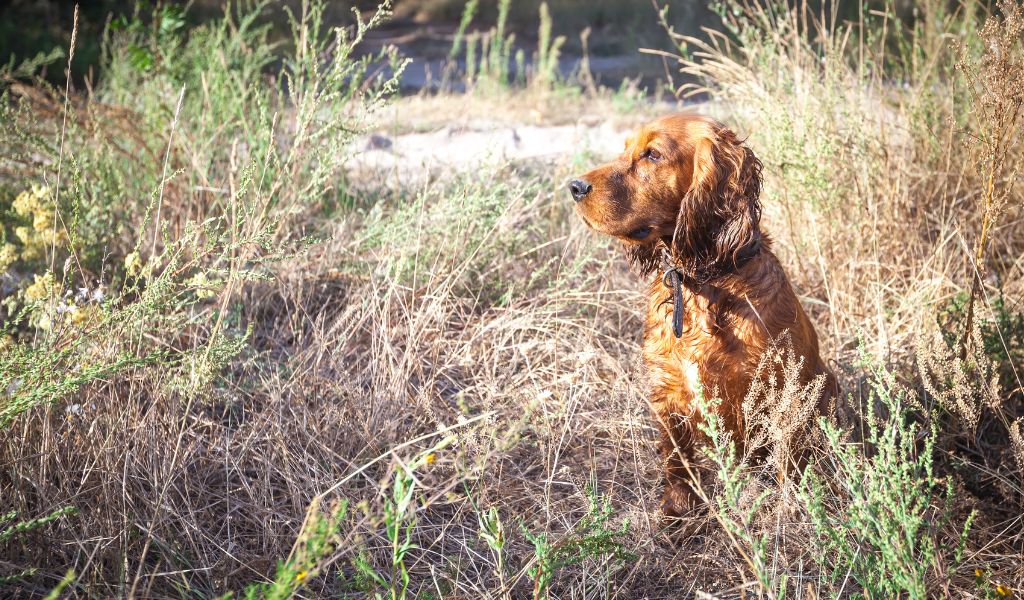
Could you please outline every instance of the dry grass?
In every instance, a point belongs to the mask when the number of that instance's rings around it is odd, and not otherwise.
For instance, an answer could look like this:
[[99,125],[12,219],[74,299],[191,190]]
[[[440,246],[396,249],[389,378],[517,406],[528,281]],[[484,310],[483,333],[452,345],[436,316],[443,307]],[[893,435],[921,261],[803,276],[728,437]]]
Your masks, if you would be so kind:
[[[325,550],[285,575],[300,597],[398,597],[404,570],[412,597],[521,598],[537,595],[537,534],[557,546],[580,545],[593,491],[612,507],[609,526],[631,559],[600,553],[554,573],[551,598],[814,597],[860,593],[834,532],[884,580],[920,583],[916,597],[989,596],[1023,580],[1021,394],[1016,376],[1024,331],[1011,328],[1023,296],[1024,236],[1013,178],[1020,151],[1016,130],[996,171],[1010,198],[985,226],[977,164],[959,160],[980,118],[944,86],[959,86],[941,31],[921,30],[911,45],[935,59],[905,76],[907,89],[839,57],[877,56],[882,43],[836,26],[808,32],[815,22],[750,7],[733,21],[735,39],[690,44],[685,68],[724,103],[713,111],[745,132],[766,166],[765,223],[849,396],[842,429],[821,428],[812,478],[775,484],[775,469],[730,459],[728,439],[713,444],[700,471],[712,508],[673,524],[657,513],[660,470],[638,357],[642,287],[619,255],[576,220],[562,182],[605,148],[499,166],[479,166],[395,189],[382,173],[344,173],[344,158],[366,141],[349,135],[372,115],[390,135],[440,126],[456,118],[550,124],[614,118],[615,96],[549,95],[402,97],[383,115],[376,96],[338,97],[329,135],[316,136],[328,107],[313,69],[302,70],[288,103],[247,84],[266,80],[243,67],[187,90],[174,140],[167,137],[179,88],[170,76],[114,72],[125,80],[78,104],[68,132],[69,196],[115,202],[128,231],[112,235],[104,265],[123,262],[140,230],[144,260],[155,235],[146,204],[123,201],[116,185],[82,187],[103,168],[135,197],[162,190],[164,232],[152,255],[165,257],[196,220],[223,218],[223,232],[198,237],[180,253],[205,276],[143,274],[135,288],[116,289],[131,267],[82,268],[63,285],[97,279],[124,298],[108,310],[126,322],[84,330],[68,326],[56,339],[22,322],[9,330],[15,348],[82,349],[53,362],[55,372],[73,374],[111,353],[153,359],[98,373],[24,413],[0,433],[0,508],[30,520],[69,505],[78,511],[0,542],[0,575],[36,566],[36,573],[5,583],[12,596],[42,597],[74,568],[74,596],[207,597],[273,579],[278,562],[302,556],[310,536],[295,544],[312,506],[349,502]],[[914,495],[914,533],[902,570],[884,559],[891,548],[821,518],[883,508],[888,484]],[[759,442],[783,446],[812,425],[799,402],[811,392],[781,381],[751,393],[774,405]],[[983,227],[991,233],[970,362],[958,355],[974,245]],[[52,136],[60,105],[25,93],[3,98],[26,130]],[[13,152],[0,163],[4,189],[19,189],[56,166],[45,157]],[[113,142],[89,125],[115,113],[139,165],[101,161]],[[117,311],[150,302],[160,282],[174,300],[135,315]],[[854,490],[852,472],[880,482],[881,491]],[[951,550],[974,512],[960,563]],[[30,283],[28,263],[18,262],[12,286]],[[623,112],[627,126],[657,106]],[[172,176],[164,189],[161,174],[165,147]],[[964,15],[928,20],[948,30]],[[401,485],[412,486],[406,508],[398,510]],[[395,560],[404,530],[412,547]]]

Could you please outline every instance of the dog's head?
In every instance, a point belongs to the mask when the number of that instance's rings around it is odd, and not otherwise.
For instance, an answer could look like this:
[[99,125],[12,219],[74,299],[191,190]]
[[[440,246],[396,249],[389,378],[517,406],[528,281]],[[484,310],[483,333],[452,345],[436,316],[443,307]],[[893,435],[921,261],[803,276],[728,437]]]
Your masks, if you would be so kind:
[[646,274],[658,268],[657,246],[663,242],[683,265],[690,269],[726,267],[735,263],[737,253],[759,238],[761,163],[734,133],[723,125],[709,118],[691,115],[672,115],[647,124],[628,138],[622,156],[572,181],[569,186],[578,213],[591,228],[621,240],[631,260]]

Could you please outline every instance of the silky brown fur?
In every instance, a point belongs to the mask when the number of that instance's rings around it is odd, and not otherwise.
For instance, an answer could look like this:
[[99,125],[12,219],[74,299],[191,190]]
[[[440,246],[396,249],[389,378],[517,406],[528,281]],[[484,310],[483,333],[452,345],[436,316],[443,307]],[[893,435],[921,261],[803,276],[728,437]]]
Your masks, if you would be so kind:
[[[693,455],[697,421],[702,417],[692,403],[698,381],[706,396],[721,399],[718,410],[727,429],[742,443],[745,434],[742,405],[764,352],[787,335],[796,356],[804,359],[801,385],[823,374],[828,380],[818,410],[822,410],[835,393],[835,381],[820,357],[817,336],[771,248],[770,239],[760,231],[761,162],[732,131],[712,119],[694,115],[672,115],[646,125],[628,139],[622,156],[580,177],[593,188],[576,202],[577,212],[591,228],[622,240],[629,258],[645,276],[653,276],[649,286],[644,335],[643,355],[649,377],[650,403],[662,433],[661,447],[666,469],[666,484],[662,506],[667,515],[680,515],[697,503],[686,467]],[[665,247],[688,281],[683,291],[684,328],[680,339],[672,331],[673,291],[662,283],[662,253]],[[753,257],[741,263],[737,257],[754,247]]]

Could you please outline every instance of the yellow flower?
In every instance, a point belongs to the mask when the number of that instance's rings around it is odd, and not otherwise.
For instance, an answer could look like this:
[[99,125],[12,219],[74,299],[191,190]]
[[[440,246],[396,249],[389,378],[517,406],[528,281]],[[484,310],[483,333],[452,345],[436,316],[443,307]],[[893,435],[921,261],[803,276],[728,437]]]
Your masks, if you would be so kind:
[[125,256],[124,265],[126,272],[129,276],[135,277],[141,273],[142,267],[142,263],[140,255],[138,251],[134,251]]
[[33,229],[38,233],[47,234],[52,231],[54,218],[51,211],[43,210],[35,213],[33,220]]
[[195,288],[196,296],[201,299],[209,298],[215,296],[220,289],[223,282],[215,278],[209,278],[205,272],[199,272],[185,283],[190,286]]
[[981,578],[979,577],[983,577],[984,573],[983,569],[977,568],[974,570],[976,577]]
[[42,256],[48,246],[45,239],[35,234],[32,228],[25,226],[19,226],[14,229],[15,236],[21,241],[22,249],[22,258],[26,260],[31,260]]
[[43,275],[34,275],[34,282],[25,289],[24,296],[27,301],[32,302],[48,298],[52,292],[54,282],[52,274],[48,272]]
[[995,591],[1002,597],[1012,597],[1012,590],[1007,587],[1000,584],[996,586]]
[[433,464],[436,460],[436,454],[434,453],[429,453],[425,458],[425,462],[429,465]]
[[38,200],[32,192],[28,191],[24,191],[17,196],[12,204],[15,213],[21,216],[31,216],[40,206]]
[[0,250],[0,272],[6,271],[14,262],[18,257],[16,246],[10,243],[5,243]]
[[308,572],[304,570],[302,570],[297,573],[295,577],[295,581],[300,582],[307,578],[308,574]]
[[24,191],[17,196],[12,204],[15,213],[23,217],[30,217],[48,211],[49,207],[48,198],[49,194],[47,188],[33,185],[33,189]]
[[31,190],[24,191],[15,198],[12,207],[17,215],[31,221],[31,226],[22,225],[15,228],[14,232],[16,237],[21,241],[22,249],[22,259],[31,260],[44,255],[51,245],[63,244],[67,242],[67,233],[61,229],[55,230],[56,216],[53,206],[50,202],[48,189],[44,186],[34,185]]
[[95,307],[70,306],[68,313],[70,322],[74,325],[81,326],[92,320],[96,312]]
[[29,227],[25,226],[19,226],[14,229],[15,236],[21,241],[23,245],[28,245],[32,241],[33,237],[32,231]]

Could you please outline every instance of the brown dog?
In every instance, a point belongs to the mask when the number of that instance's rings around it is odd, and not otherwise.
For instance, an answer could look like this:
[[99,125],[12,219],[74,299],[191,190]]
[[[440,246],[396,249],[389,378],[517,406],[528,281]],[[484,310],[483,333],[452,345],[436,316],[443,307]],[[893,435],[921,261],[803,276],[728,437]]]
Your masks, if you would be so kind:
[[722,400],[717,411],[736,441],[745,439],[742,406],[764,352],[786,334],[796,355],[803,359],[802,385],[823,374],[827,380],[818,410],[835,394],[835,381],[820,357],[817,336],[771,248],[770,240],[760,229],[761,163],[732,131],[710,118],[692,115],[674,115],[649,123],[628,139],[623,155],[569,183],[577,211],[589,227],[621,240],[632,262],[647,276],[657,273],[649,287],[643,353],[650,380],[650,399],[662,432],[661,447],[667,472],[662,507],[667,515],[678,516],[698,503],[686,471],[693,452],[696,420],[700,418],[693,401],[697,386]]

